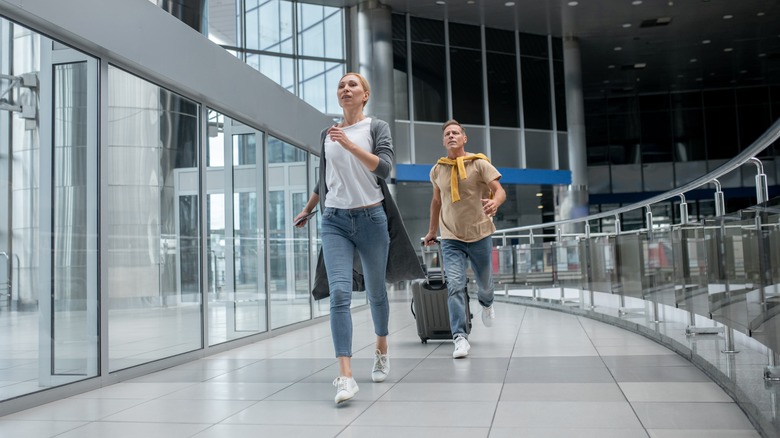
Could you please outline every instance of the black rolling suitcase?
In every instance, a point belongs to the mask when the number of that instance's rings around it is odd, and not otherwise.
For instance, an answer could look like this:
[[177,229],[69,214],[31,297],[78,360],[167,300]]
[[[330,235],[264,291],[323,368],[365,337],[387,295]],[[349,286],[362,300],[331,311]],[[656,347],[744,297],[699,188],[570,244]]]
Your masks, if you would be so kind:
[[[452,339],[449,317],[448,304],[448,294],[444,269],[442,265],[441,248],[438,240],[436,245],[429,247],[423,246],[423,267],[426,278],[413,281],[411,285],[412,293],[411,309],[416,321],[419,337],[424,345],[430,339]],[[469,305],[468,291],[466,292],[467,334],[471,329],[471,320],[472,316]]]

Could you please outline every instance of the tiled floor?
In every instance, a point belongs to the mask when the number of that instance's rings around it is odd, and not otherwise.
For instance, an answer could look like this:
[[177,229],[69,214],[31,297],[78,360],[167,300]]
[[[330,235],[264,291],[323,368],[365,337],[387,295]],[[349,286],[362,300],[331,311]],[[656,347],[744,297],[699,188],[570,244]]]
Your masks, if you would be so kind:
[[331,383],[338,370],[332,351],[328,321],[187,364],[0,418],[0,437],[200,438],[297,437],[527,437],[629,438],[634,437],[737,438],[760,437],[742,411],[714,382],[683,358],[643,337],[584,317],[513,304],[497,303],[497,320],[492,328],[483,327],[477,311],[470,340],[472,347],[468,358],[452,360],[452,342],[431,341],[421,344],[407,302],[392,303],[390,344],[391,370],[388,381],[373,384],[370,379],[374,338],[368,310],[356,311],[353,368],[360,390],[354,400],[337,407],[333,402],[335,390]]

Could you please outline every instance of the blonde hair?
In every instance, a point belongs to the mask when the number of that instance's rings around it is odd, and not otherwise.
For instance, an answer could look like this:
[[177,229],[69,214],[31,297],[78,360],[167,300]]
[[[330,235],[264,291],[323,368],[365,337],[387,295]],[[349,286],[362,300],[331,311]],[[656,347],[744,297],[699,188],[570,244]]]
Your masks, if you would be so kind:
[[453,125],[457,125],[460,129],[462,134],[465,134],[465,129],[458,121],[454,119],[449,120],[443,124],[442,129],[443,133],[449,126]]
[[[356,76],[361,85],[368,94],[368,95],[370,99],[370,85],[367,79],[362,75],[358,73],[354,72],[349,72],[345,74],[340,78],[339,83],[345,77],[351,75]],[[364,103],[363,101],[363,107],[365,107],[368,101],[368,97]]]

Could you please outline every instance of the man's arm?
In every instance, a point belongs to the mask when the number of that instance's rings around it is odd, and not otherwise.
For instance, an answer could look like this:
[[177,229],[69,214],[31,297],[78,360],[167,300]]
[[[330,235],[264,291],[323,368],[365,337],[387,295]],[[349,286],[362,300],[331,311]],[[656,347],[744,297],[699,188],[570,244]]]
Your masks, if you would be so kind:
[[488,216],[491,217],[495,216],[497,209],[506,201],[506,194],[498,179],[496,179],[487,184],[493,194],[493,199],[481,199],[484,213]]
[[442,205],[440,189],[434,185],[433,188],[433,194],[430,207],[430,213],[429,228],[428,232],[424,238],[424,245],[429,246],[433,245],[437,236],[439,225],[439,217],[441,209],[441,203]]

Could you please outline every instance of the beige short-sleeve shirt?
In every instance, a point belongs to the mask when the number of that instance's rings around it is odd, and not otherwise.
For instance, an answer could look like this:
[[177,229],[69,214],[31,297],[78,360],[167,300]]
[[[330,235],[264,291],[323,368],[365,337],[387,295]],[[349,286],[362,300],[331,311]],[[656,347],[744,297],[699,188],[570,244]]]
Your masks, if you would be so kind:
[[458,188],[460,200],[453,203],[451,193],[451,178],[452,166],[441,164],[434,165],[430,173],[430,181],[440,190],[442,203],[439,218],[440,238],[445,239],[454,239],[466,242],[472,242],[480,240],[492,234],[496,229],[491,218],[483,212],[481,199],[488,199],[490,195],[489,183],[500,178],[501,174],[489,161],[482,159],[464,160],[467,178],[463,179],[458,178]]

